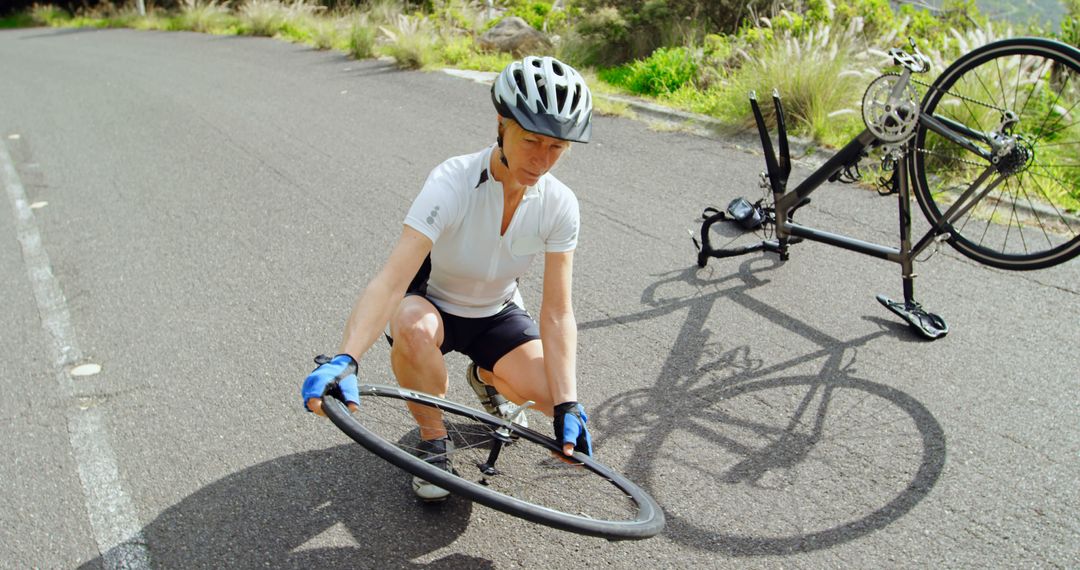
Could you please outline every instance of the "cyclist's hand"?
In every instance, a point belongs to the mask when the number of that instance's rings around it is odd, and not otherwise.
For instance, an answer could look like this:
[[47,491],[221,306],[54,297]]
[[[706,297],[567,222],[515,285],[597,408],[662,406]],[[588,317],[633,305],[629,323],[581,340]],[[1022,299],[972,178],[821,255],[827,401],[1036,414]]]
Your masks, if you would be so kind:
[[302,387],[302,400],[306,409],[319,415],[325,415],[322,409],[322,396],[328,385],[336,381],[336,385],[330,392],[347,404],[350,410],[356,410],[360,400],[358,386],[356,361],[349,354],[340,354],[332,358],[322,354],[314,359],[319,366],[304,380]]
[[591,437],[586,426],[588,419],[583,407],[578,402],[565,402],[554,407],[554,431],[557,439],[563,446],[564,455],[571,456],[575,450],[588,455],[592,456],[592,448]]

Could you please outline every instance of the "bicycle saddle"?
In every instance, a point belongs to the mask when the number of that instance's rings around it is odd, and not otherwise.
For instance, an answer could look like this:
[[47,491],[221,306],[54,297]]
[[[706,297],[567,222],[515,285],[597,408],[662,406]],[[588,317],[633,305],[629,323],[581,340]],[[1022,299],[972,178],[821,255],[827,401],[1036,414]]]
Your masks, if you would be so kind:
[[893,312],[904,319],[923,336],[931,340],[935,340],[944,336],[948,333],[948,326],[940,316],[924,311],[918,303],[894,301],[880,294],[876,298],[880,303]]

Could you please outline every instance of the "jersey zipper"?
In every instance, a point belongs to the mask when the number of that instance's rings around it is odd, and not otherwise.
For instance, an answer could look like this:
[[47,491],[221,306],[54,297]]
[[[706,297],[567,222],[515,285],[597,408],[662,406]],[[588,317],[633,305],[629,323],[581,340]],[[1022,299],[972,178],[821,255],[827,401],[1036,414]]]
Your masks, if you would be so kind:
[[[511,233],[517,222],[522,215],[523,207],[531,197],[527,189],[525,194],[522,198],[517,207],[505,232],[499,235],[497,246],[496,254],[492,256],[487,275],[487,281],[493,281],[496,275],[498,263],[503,253],[505,241]],[[505,201],[503,198],[501,206],[505,208]],[[501,218],[499,222],[501,227]]]

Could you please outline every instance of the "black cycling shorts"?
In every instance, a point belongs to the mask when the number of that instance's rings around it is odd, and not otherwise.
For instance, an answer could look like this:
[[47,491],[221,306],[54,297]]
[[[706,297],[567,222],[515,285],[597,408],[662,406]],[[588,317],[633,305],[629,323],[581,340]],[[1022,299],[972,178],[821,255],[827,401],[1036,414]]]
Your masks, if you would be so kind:
[[[461,317],[444,312],[433,302],[443,322],[444,339],[440,349],[444,355],[454,350],[466,355],[481,368],[492,371],[497,361],[517,347],[529,341],[539,339],[539,327],[526,310],[509,301],[497,314],[488,317],[472,318]],[[411,292],[406,295],[417,295],[427,298],[419,292]],[[387,335],[387,340],[392,344],[392,339]]]

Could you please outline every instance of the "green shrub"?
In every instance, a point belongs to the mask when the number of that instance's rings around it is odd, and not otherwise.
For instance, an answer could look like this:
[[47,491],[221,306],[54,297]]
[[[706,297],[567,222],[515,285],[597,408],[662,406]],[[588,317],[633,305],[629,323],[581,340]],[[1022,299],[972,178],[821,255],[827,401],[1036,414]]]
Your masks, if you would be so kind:
[[629,24],[616,8],[608,6],[584,15],[574,28],[568,32],[560,48],[560,56],[567,61],[581,66],[610,66],[624,61],[624,54],[629,44],[630,33]]
[[442,61],[452,66],[454,66],[468,60],[478,51],[473,37],[464,35],[447,38],[444,42],[441,49],[442,55]]
[[458,36],[444,40],[441,46],[441,61],[446,64],[457,68],[481,71],[500,71],[515,58],[511,54],[482,52],[477,48],[474,38],[470,36]]
[[613,65],[646,58],[659,47],[697,44],[711,29],[707,19],[701,18],[699,12],[689,10],[684,0],[635,0],[618,3],[618,8],[593,0],[585,0],[584,6],[596,5],[591,10],[584,10],[574,29],[583,41],[591,43],[593,59],[587,63],[602,65]]
[[742,42],[738,37],[715,34],[709,34],[703,40],[702,45],[698,52],[699,61],[696,76],[694,83],[699,88],[705,91],[711,91],[713,87],[722,85],[734,67],[739,53]]
[[[725,103],[725,98],[728,94],[728,87],[719,85],[704,89],[689,85],[685,85],[679,89],[670,93],[662,95],[658,98],[665,104],[699,114],[714,116],[723,116],[722,108]],[[744,98],[743,103],[743,114],[750,109]]]
[[979,28],[983,28],[989,24],[988,19],[979,10],[976,4],[975,0],[944,0],[941,19],[944,26],[964,30]]
[[467,0],[435,0],[431,15],[441,32],[454,34],[459,33],[474,34],[483,29],[486,9],[474,2]]
[[1060,31],[1057,35],[1059,40],[1075,47],[1080,47],[1080,0],[1063,0],[1066,9],[1066,13],[1060,24]]
[[50,4],[45,5],[35,4],[31,7],[30,18],[35,25],[56,26],[61,25],[71,19],[71,15],[61,8]]
[[520,17],[532,27],[538,30],[543,30],[544,25],[546,18],[551,11],[551,3],[540,1],[517,0],[509,3],[507,15]]
[[[509,0],[506,4],[506,12],[503,17],[514,16],[519,17],[535,29],[552,33],[564,32],[567,26],[570,14],[580,15],[580,12],[571,8],[554,9],[553,2],[545,0]],[[488,23],[486,27],[490,28],[503,18],[499,18]]]
[[1080,47],[1080,20],[1072,16],[1068,16],[1061,21],[1061,30],[1058,36],[1059,40],[1075,47]]
[[695,79],[698,65],[687,48],[677,48],[659,48],[646,59],[636,61],[628,66],[629,71],[622,79],[622,84],[634,93],[653,96],[675,92]]
[[598,78],[603,81],[609,84],[621,87],[625,87],[629,85],[630,79],[632,72],[631,65],[628,64],[615,67],[601,69],[598,73]]
[[614,43],[623,43],[628,40],[629,32],[629,24],[615,7],[605,7],[588,14],[578,23],[577,30],[582,35]]
[[670,42],[671,38],[658,35],[674,26],[687,23],[709,32],[734,33],[743,21],[749,19],[752,14],[768,14],[775,4],[772,0],[620,0],[616,2],[609,0],[578,0],[574,3],[586,14],[608,6],[617,6],[621,15],[629,22],[632,32],[644,42],[658,42],[644,53],[650,53],[655,48]]
[[920,46],[930,46],[941,49],[946,39],[944,27],[941,21],[932,15],[928,10],[905,4],[900,8],[900,15],[907,22],[907,26],[897,31],[899,38],[911,37],[916,39]]
[[24,12],[20,12],[12,15],[0,18],[0,29],[8,29],[30,27],[35,25],[33,18],[29,13]]
[[896,28],[897,18],[889,0],[841,0],[836,4],[835,17],[838,24],[846,25],[856,18],[861,18],[863,22],[863,31],[864,37],[872,37],[883,35]]
[[752,45],[757,45],[767,43],[772,41],[774,36],[773,31],[770,27],[766,27],[749,24],[740,29],[737,36],[746,43]]

